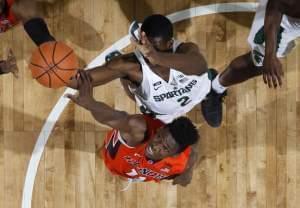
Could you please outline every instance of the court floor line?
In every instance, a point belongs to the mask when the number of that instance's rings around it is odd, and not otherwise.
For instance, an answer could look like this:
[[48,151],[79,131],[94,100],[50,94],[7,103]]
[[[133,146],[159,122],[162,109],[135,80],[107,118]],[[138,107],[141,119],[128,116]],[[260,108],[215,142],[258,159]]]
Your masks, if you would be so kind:
[[[59,118],[61,114],[69,102],[69,100],[63,96],[66,94],[75,94],[76,90],[71,89],[67,88],[56,104],[53,108],[46,120],[38,137],[37,141],[35,145],[29,162],[26,174],[25,179],[23,190],[22,201],[22,208],[31,208],[32,197],[34,185],[35,180],[39,164],[41,158],[46,144],[52,131],[55,124]],[[170,20],[174,23],[195,17],[206,15],[219,13],[240,12],[255,12],[256,6],[257,8],[257,3],[234,2],[236,3],[224,3],[205,5],[195,7],[173,13],[167,16]],[[87,69],[95,67],[101,65],[105,62],[105,55],[111,52],[111,51],[124,49],[126,47],[130,44],[129,36],[127,35],[119,40],[110,47],[105,50],[90,63],[86,68]]]

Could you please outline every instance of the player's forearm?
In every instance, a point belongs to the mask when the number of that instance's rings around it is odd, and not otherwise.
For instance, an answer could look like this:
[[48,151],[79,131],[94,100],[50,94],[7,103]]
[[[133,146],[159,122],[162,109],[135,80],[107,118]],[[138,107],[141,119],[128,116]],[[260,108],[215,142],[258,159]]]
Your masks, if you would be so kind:
[[0,61],[0,75],[3,74],[4,74],[4,70],[3,69],[5,62],[6,61]]
[[266,57],[274,57],[276,56],[277,44],[277,38],[282,18],[282,14],[279,9],[278,1],[273,0],[269,0],[266,10],[264,26],[265,39],[266,51],[265,50]]
[[162,53],[158,52],[157,60],[157,64],[163,66],[170,68],[178,69],[179,70],[186,74],[191,75],[199,75],[203,73],[207,72],[207,64],[203,57],[201,55],[194,53],[196,54],[190,53],[192,54],[182,54],[178,53],[174,54],[170,53]]
[[[121,77],[121,73],[115,70],[113,70],[109,68],[105,65],[97,67],[87,70],[86,72],[90,78],[92,86],[94,87],[98,86],[103,85],[113,80]],[[77,80],[74,76],[70,81],[68,85],[68,87],[75,89],[78,89],[78,85]]]
[[96,67],[87,71],[87,72],[91,79],[92,86],[96,86],[103,85],[109,82],[122,77],[122,73],[120,71],[109,68],[107,65],[103,65],[103,66]]
[[117,120],[126,114],[127,115],[125,112],[119,111],[114,110],[114,109],[102,102],[97,101],[93,100],[94,101],[91,101],[85,106],[84,107],[91,112],[92,115],[95,119],[96,120],[101,123],[109,126],[113,128],[117,128],[117,126],[114,126],[114,120]]
[[5,70],[7,66],[7,62],[3,60],[1,60],[0,63],[0,75],[3,74],[4,74],[8,73],[7,70]]

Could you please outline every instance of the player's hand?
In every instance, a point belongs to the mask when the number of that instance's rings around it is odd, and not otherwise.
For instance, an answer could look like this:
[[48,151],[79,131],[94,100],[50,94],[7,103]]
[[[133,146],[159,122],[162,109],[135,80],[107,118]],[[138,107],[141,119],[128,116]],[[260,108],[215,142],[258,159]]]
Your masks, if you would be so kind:
[[[68,83],[67,86],[68,87],[74,89],[79,89],[78,79],[79,73],[79,72],[77,72],[75,75],[70,78]],[[79,70],[77,71],[83,70],[82,71],[87,67],[85,66],[83,68],[77,69]]]
[[158,61],[157,61],[159,57],[158,53],[154,47],[152,45],[148,39],[145,33],[146,32],[141,32],[141,38],[140,42],[138,42],[133,38],[131,38],[131,42],[135,48],[141,52],[145,58],[147,58],[150,62],[152,64],[156,65]]
[[17,66],[17,62],[15,57],[11,49],[8,50],[7,60],[2,62],[1,65],[1,71],[4,73],[11,73],[15,76],[14,77],[18,78],[18,73],[19,71]]
[[69,98],[70,99],[75,103],[87,109],[91,108],[90,107],[95,101],[93,97],[93,89],[90,78],[84,70],[79,70],[77,76],[76,74],[76,78],[78,86],[78,92],[80,92],[76,95],[68,94],[67,93],[65,97]]
[[281,88],[282,84],[282,78],[284,74],[282,68],[282,66],[279,59],[277,57],[273,57],[271,58],[265,57],[263,67],[263,77],[264,83],[268,85],[269,87],[270,88],[275,87],[273,88],[277,88],[278,84]]
[[192,177],[192,171],[187,171],[180,175],[175,177],[173,180],[172,184],[175,185],[180,185],[184,187],[185,187],[191,183]]
[[70,78],[69,83],[68,81],[67,87],[74,89],[78,89],[79,88],[78,79],[79,73],[76,74]]

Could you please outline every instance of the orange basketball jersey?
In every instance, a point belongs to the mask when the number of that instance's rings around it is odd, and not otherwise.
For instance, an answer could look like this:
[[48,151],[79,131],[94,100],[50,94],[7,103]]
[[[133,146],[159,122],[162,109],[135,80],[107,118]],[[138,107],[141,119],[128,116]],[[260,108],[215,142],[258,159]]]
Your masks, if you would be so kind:
[[112,130],[107,134],[104,142],[104,146],[101,152],[103,156],[105,164],[109,170],[113,173],[128,179],[132,179],[136,181],[155,181],[157,182],[161,180],[166,179],[171,176],[177,175],[183,172],[186,166],[191,151],[191,147],[186,148],[183,152],[173,157],[169,157],[157,162],[150,160],[145,157],[145,149],[148,142],[155,134],[158,128],[165,125],[160,121],[147,116],[144,116],[147,124],[147,130],[144,142],[137,146],[133,147],[128,146],[122,138],[118,130]]
[[16,16],[13,14],[12,9],[11,9],[14,2],[14,0],[6,0],[6,2],[4,10],[0,15],[0,33],[3,32],[7,31],[8,29],[12,27],[18,23]]

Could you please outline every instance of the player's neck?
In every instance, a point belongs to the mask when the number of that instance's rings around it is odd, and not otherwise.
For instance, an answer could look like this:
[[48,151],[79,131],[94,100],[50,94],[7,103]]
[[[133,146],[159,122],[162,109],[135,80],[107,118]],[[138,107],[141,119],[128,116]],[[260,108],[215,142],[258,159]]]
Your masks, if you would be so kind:
[[155,163],[160,161],[162,160],[155,160],[150,158],[145,155],[146,160],[150,163],[152,162]]

